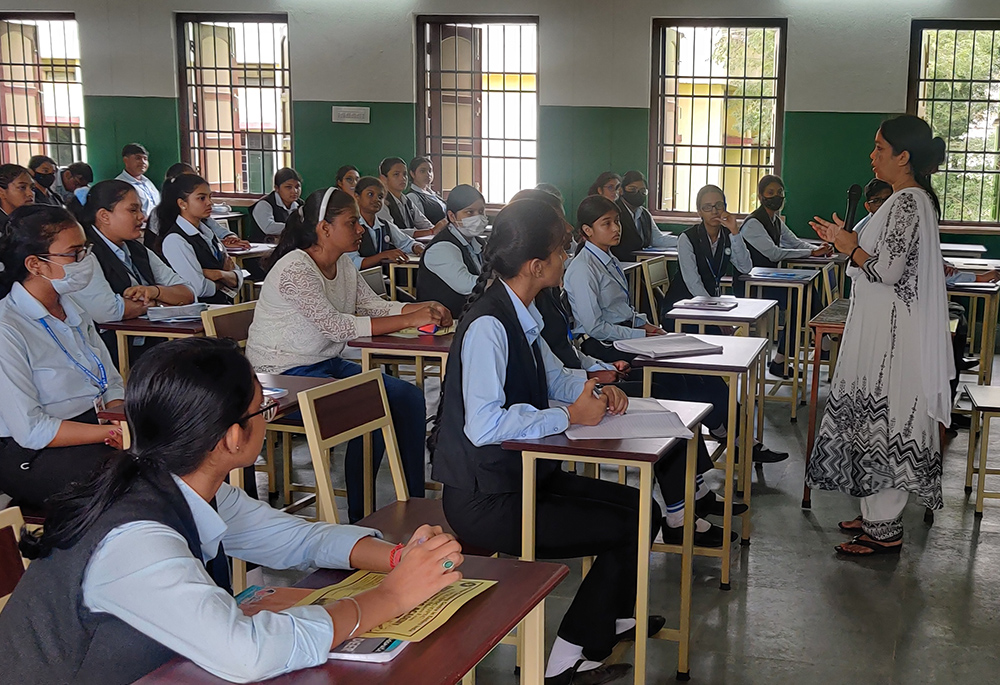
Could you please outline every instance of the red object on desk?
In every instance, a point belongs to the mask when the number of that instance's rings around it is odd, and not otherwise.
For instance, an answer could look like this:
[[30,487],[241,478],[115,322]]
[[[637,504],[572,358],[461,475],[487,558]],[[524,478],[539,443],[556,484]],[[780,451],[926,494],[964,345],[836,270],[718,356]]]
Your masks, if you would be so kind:
[[408,338],[386,335],[356,338],[348,343],[350,347],[388,350],[411,351],[415,353],[423,352],[448,353],[455,334],[447,334],[442,336],[422,335],[415,338]]

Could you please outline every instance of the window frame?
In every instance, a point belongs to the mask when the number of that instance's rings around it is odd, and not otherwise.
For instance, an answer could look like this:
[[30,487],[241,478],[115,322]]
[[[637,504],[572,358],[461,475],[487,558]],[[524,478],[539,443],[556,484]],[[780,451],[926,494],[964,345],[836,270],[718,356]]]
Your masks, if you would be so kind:
[[[416,103],[415,121],[416,129],[416,156],[434,157],[426,148],[426,136],[425,132],[428,120],[427,88],[424,79],[428,66],[428,55],[424,36],[427,24],[535,24],[539,44],[536,48],[537,69],[535,75],[537,103],[536,108],[536,116],[540,121],[541,97],[541,80],[540,17],[536,15],[513,14],[509,15],[443,14],[416,14],[415,19],[415,39],[414,43],[416,52],[415,69]],[[505,207],[504,203],[487,203],[487,210],[493,213]],[[536,140],[536,178],[539,162],[540,135]],[[441,189],[439,195],[445,200],[450,189]],[[435,180],[440,179],[439,174],[435,171]],[[486,159],[486,155],[480,155],[480,159]]]
[[[191,131],[189,124],[189,108],[188,85],[185,81],[187,67],[186,56],[188,48],[183,24],[190,22],[259,23],[284,23],[286,27],[286,38],[289,42],[289,56],[288,71],[289,115],[287,132],[291,143],[289,151],[290,166],[294,167],[294,118],[293,114],[291,54],[288,13],[282,12],[265,13],[221,12],[174,12],[174,27],[176,43],[177,86],[179,94],[178,103],[179,127],[181,139],[181,161],[193,165],[190,145]],[[254,193],[221,192],[213,190],[212,195],[217,198],[237,200],[236,204],[241,205],[246,201],[257,201],[261,196]],[[265,195],[268,191],[269,184],[265,183]],[[199,167],[198,172],[203,173]]]
[[[922,52],[922,39],[924,30],[988,30],[1000,34],[1000,19],[911,19],[907,83],[906,113],[917,116]],[[958,233],[972,235],[1000,235],[1000,215],[996,221],[961,221],[940,219],[939,227],[950,229],[946,233]],[[997,190],[1000,194],[1000,173],[998,173]],[[942,209],[945,203],[942,196]],[[951,151],[946,148],[946,155]]]
[[[650,101],[647,180],[648,196],[657,198],[656,207],[648,206],[653,218],[661,222],[685,225],[695,225],[701,221],[696,211],[664,210],[659,208],[659,200],[662,196],[662,165],[659,161],[659,150],[662,145],[660,134],[663,124],[659,87],[662,76],[659,69],[663,29],[670,27],[710,27],[779,29],[776,81],[773,174],[780,175],[782,167],[788,34],[788,17],[765,18],[653,17],[652,24],[650,86]],[[748,215],[735,213],[740,218]]]

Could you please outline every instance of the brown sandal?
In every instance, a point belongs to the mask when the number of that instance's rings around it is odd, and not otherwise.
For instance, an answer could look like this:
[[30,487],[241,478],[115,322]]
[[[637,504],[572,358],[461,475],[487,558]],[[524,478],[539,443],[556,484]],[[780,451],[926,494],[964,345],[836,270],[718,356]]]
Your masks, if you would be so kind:
[[[842,521],[838,523],[840,531],[850,535],[855,535],[863,529],[861,524],[863,517],[859,515],[859,516],[852,520],[848,521]],[[857,526],[849,525],[858,522]]]
[[[847,556],[863,557],[888,554],[900,554],[902,546],[902,544],[894,545],[886,545],[870,540],[862,540],[860,535],[855,537],[850,541],[836,546],[835,551],[839,554]],[[857,552],[846,549],[846,545],[856,545],[872,550],[868,552]]]

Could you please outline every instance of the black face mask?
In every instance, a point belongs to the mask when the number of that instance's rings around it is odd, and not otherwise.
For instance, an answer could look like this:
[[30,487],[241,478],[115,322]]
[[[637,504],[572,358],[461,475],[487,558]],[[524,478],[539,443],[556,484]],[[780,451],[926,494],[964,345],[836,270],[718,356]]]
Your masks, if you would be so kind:
[[644,205],[646,201],[648,192],[645,188],[637,191],[622,191],[621,196],[627,203],[633,207],[639,207]]
[[762,203],[764,207],[773,211],[777,211],[781,209],[786,198],[782,195],[777,195],[775,196],[763,198]]
[[55,179],[55,173],[46,174],[36,173],[34,176],[34,180],[37,184],[46,189],[50,188],[53,184]]

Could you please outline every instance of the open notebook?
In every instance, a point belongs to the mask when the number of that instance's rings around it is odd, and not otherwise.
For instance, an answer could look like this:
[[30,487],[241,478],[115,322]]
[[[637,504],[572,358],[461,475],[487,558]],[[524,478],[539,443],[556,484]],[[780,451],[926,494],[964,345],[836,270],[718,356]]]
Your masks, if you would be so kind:
[[709,343],[695,336],[682,333],[669,333],[665,335],[615,341],[614,346],[617,350],[628,353],[656,359],[723,353],[723,346]]
[[673,438],[690,439],[694,435],[683,423],[677,413],[666,408],[655,399],[641,398],[630,398],[628,410],[622,415],[606,415],[597,426],[571,426],[565,433],[566,437],[572,440],[599,439],[655,438]]

